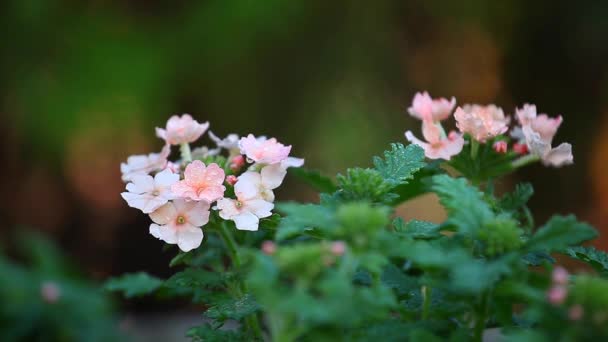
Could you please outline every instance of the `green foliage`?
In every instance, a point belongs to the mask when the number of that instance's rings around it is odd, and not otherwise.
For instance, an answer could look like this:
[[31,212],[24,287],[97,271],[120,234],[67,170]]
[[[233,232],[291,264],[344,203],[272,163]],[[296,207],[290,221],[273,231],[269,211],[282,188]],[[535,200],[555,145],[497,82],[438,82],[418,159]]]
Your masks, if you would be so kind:
[[354,168],[347,170],[346,176],[339,174],[337,179],[340,189],[338,192],[339,197],[345,201],[366,201],[384,203],[389,203],[396,198],[396,195],[389,192],[394,188],[394,184],[386,180],[377,170],[371,169]]
[[441,226],[437,224],[429,222],[416,220],[411,220],[406,224],[400,216],[393,221],[393,226],[396,232],[402,234],[407,237],[410,237],[414,239],[434,239],[439,238],[442,236],[440,232]]
[[314,170],[310,170],[303,168],[291,168],[287,171],[292,175],[296,176],[297,178],[311,186],[315,189],[322,193],[332,193],[336,191],[337,187],[333,181],[329,178],[324,176],[318,171]]
[[594,238],[597,236],[597,231],[587,224],[578,222],[574,216],[554,216],[529,239],[525,246],[526,250],[531,251],[559,251],[569,246],[575,245]]
[[477,233],[477,237],[484,245],[484,254],[490,256],[494,256],[498,254],[503,254],[518,249],[523,244],[522,239],[523,231],[518,227],[516,222],[510,219],[498,218],[493,221],[487,222]]
[[565,251],[565,253],[575,259],[580,260],[592,266],[596,272],[597,272],[604,278],[608,277],[608,255],[606,252],[598,250],[593,247],[577,246],[572,247],[568,247]]
[[419,170],[425,166],[424,159],[424,151],[416,145],[411,144],[405,147],[401,144],[391,144],[391,151],[384,151],[384,159],[378,157],[374,157],[373,161],[375,168],[384,179],[387,182],[394,186],[400,184],[406,183]]
[[111,291],[122,292],[126,298],[138,297],[150,294],[157,290],[162,285],[163,281],[157,277],[151,276],[144,272],[138,272],[136,273],[131,273],[125,274],[119,277],[112,278],[107,281],[105,285],[105,289]]
[[244,336],[241,332],[237,330],[233,330],[221,329],[221,325],[217,327],[215,327],[210,324],[206,324],[201,326],[190,329],[187,333],[186,336],[197,342],[240,342],[244,340]]
[[258,311],[260,307],[251,295],[247,294],[241,298],[235,299],[231,299],[208,309],[205,314],[207,317],[221,321],[228,319],[240,320]]

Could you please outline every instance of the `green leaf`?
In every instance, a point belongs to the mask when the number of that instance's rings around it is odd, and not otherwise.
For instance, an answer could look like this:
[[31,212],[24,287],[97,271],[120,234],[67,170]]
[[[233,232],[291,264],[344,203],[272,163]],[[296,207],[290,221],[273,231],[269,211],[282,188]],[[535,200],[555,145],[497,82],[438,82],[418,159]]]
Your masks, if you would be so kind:
[[351,201],[366,201],[384,203],[389,203],[395,199],[398,195],[390,193],[394,186],[394,184],[388,181],[375,169],[352,168],[347,170],[346,176],[339,174],[337,178],[340,189],[337,193],[342,200]]
[[402,218],[398,217],[393,221],[393,225],[397,233],[402,233],[405,237],[410,237],[414,239],[434,239],[442,237],[440,233],[441,226],[437,224],[431,222],[415,220],[412,220],[405,224]]
[[204,325],[192,328],[187,332],[186,336],[197,342],[240,342],[246,339],[239,331],[227,330],[212,327],[209,323]]
[[529,239],[524,248],[529,251],[559,251],[569,246],[578,244],[596,237],[597,233],[594,228],[585,223],[578,222],[573,214],[568,216],[554,216]]
[[441,163],[437,160],[428,164],[417,172],[415,177],[406,183],[398,185],[391,191],[399,196],[390,204],[396,205],[429,192],[432,190],[432,176],[446,173],[441,167]]
[[584,262],[588,264],[594,268],[602,277],[608,277],[608,255],[606,252],[598,250],[593,247],[577,246],[573,246],[575,247],[570,247],[565,250],[566,254],[573,258]]
[[451,274],[452,282],[452,286],[459,291],[471,294],[476,294],[492,286],[504,276],[512,273],[513,269],[512,264],[520,258],[515,254],[509,254],[499,259],[491,261],[477,260],[473,260],[461,264],[453,269]]
[[393,264],[388,264],[384,269],[381,278],[382,282],[387,286],[394,289],[399,295],[405,294],[415,289],[419,291],[419,285],[417,279],[413,277],[407,275],[401,270]]
[[533,186],[529,183],[521,183],[517,184],[515,190],[511,193],[505,194],[500,200],[499,205],[502,210],[509,211],[515,211],[525,206],[534,193]]
[[122,292],[125,297],[128,298],[137,297],[153,293],[156,290],[162,285],[163,281],[157,277],[151,276],[144,272],[140,272],[136,273],[128,273],[121,276],[109,279],[105,284],[104,288],[109,291]]
[[475,187],[468,184],[466,179],[462,178],[453,178],[447,175],[439,175],[433,177],[433,190],[439,197],[441,203],[449,213],[448,223],[453,224],[458,227],[461,232],[470,233],[478,229],[495,216],[489,206],[483,199],[483,194]]
[[202,269],[192,268],[188,268],[175,274],[164,282],[164,286],[171,288],[196,288],[208,286],[215,286],[223,284],[222,276],[216,272],[212,272]]
[[229,301],[209,308],[205,313],[206,317],[223,321],[227,319],[241,320],[241,319],[258,311],[261,308],[251,295],[247,294],[241,298]]
[[384,159],[374,156],[373,161],[375,168],[386,181],[394,186],[405,183],[409,179],[413,178],[413,174],[425,166],[424,158],[425,158],[423,149],[416,145],[411,144],[406,147],[398,143],[396,144],[391,144],[391,151],[384,151]]
[[278,242],[311,231],[316,227],[332,227],[336,224],[333,211],[323,206],[314,204],[284,203],[277,204],[277,209],[286,215],[279,224],[275,238]]
[[299,168],[289,168],[289,173],[306,183],[315,189],[320,192],[327,193],[332,193],[336,191],[337,187],[332,179],[328,177],[321,175],[320,171],[314,170],[309,170],[301,167]]

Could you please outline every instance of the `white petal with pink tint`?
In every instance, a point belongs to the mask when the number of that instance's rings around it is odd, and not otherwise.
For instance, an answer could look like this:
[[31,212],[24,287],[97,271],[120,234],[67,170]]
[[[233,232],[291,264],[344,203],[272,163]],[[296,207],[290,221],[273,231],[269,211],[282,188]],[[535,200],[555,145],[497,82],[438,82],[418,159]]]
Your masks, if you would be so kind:
[[142,210],[143,213],[151,213],[168,202],[169,200],[173,199],[173,194],[170,187],[179,180],[179,174],[173,174],[171,170],[167,169],[155,175],[154,178],[148,175],[142,176],[134,176],[131,183],[127,184],[126,188],[129,192],[123,192],[121,195],[127,202],[129,206]]
[[128,158],[126,163],[121,163],[120,167],[123,181],[128,182],[137,176],[144,176],[156,171],[159,171],[165,168],[168,162],[167,159],[170,153],[170,145],[166,144],[163,148],[160,153],[152,153],[148,155],[135,155]]
[[505,116],[501,108],[494,105],[480,106],[482,105],[465,105],[465,106],[457,108],[454,115],[457,122],[457,126],[461,132],[470,134],[472,138],[483,143],[487,140],[504,133],[508,130],[509,118]]
[[182,251],[187,252],[199,246],[203,239],[204,235],[200,227],[208,223],[209,217],[209,203],[205,202],[187,202],[184,200],[178,199],[166,204],[149,215],[155,223],[150,226],[150,234],[170,244],[177,244]]
[[165,140],[167,144],[178,145],[186,143],[190,143],[198,139],[210,127],[208,122],[201,124],[195,120],[188,114],[183,114],[181,117],[174,115],[168,121],[165,129],[160,128],[156,128],[157,136]]
[[257,138],[251,134],[240,139],[239,146],[242,154],[246,155],[248,159],[260,164],[273,164],[281,162],[287,158],[291,150],[291,146],[285,146],[277,141],[275,138],[267,139],[263,137],[259,137]]
[[213,163],[208,166],[198,160],[196,160],[187,166],[184,175],[184,179],[173,185],[172,190],[175,196],[196,201],[204,201],[211,203],[222,197],[225,190],[224,182],[225,178],[224,170],[220,168],[217,164]]
[[453,96],[450,100],[443,98],[432,99],[428,92],[419,93],[416,93],[412,101],[412,105],[408,109],[408,113],[418,119],[425,121],[433,121],[437,122],[449,118],[452,111],[456,104],[456,100]]

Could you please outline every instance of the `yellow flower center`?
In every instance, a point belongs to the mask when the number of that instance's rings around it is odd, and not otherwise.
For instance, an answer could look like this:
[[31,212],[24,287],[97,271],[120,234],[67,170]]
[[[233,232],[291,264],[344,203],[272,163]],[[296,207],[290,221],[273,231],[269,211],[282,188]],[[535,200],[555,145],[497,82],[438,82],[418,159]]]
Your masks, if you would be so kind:
[[178,216],[176,221],[177,221],[178,224],[184,224],[186,221],[185,217],[180,215],[181,216]]

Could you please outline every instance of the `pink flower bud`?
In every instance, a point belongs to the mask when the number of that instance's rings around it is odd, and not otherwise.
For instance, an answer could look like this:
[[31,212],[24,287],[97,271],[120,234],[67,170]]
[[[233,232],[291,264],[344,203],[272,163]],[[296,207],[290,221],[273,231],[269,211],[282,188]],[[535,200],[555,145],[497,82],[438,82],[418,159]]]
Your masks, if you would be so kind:
[[507,142],[503,141],[496,141],[493,146],[493,149],[498,153],[503,154],[507,152],[508,147]]
[[513,146],[513,149],[517,154],[524,155],[529,153],[529,150],[526,144],[515,143]]
[[583,307],[579,304],[576,304],[569,309],[568,315],[570,320],[575,321],[581,320],[584,314],[584,310]]
[[234,172],[236,172],[242,168],[245,164],[245,157],[244,159],[243,155],[238,155],[234,157],[233,157],[230,164],[230,169]]
[[59,287],[55,282],[47,281],[48,282],[44,282],[41,286],[41,296],[44,301],[50,304],[56,303],[59,299],[61,295],[61,291]]
[[566,286],[557,285],[552,287],[551,287],[547,294],[548,299],[551,304],[558,305],[563,304],[567,296],[568,292]]
[[567,270],[562,267],[557,266],[553,271],[552,276],[552,280],[554,284],[561,285],[567,285],[568,283],[568,278],[569,274]]
[[345,242],[341,241],[335,241],[337,242],[333,242],[330,249],[333,254],[337,256],[340,256],[344,254],[346,250],[346,246]]
[[228,175],[226,178],[226,182],[231,185],[234,186],[238,180],[236,176],[232,175]]
[[264,253],[268,255],[271,255],[275,253],[276,251],[276,245],[274,242],[270,241],[264,241],[262,244],[261,248]]

